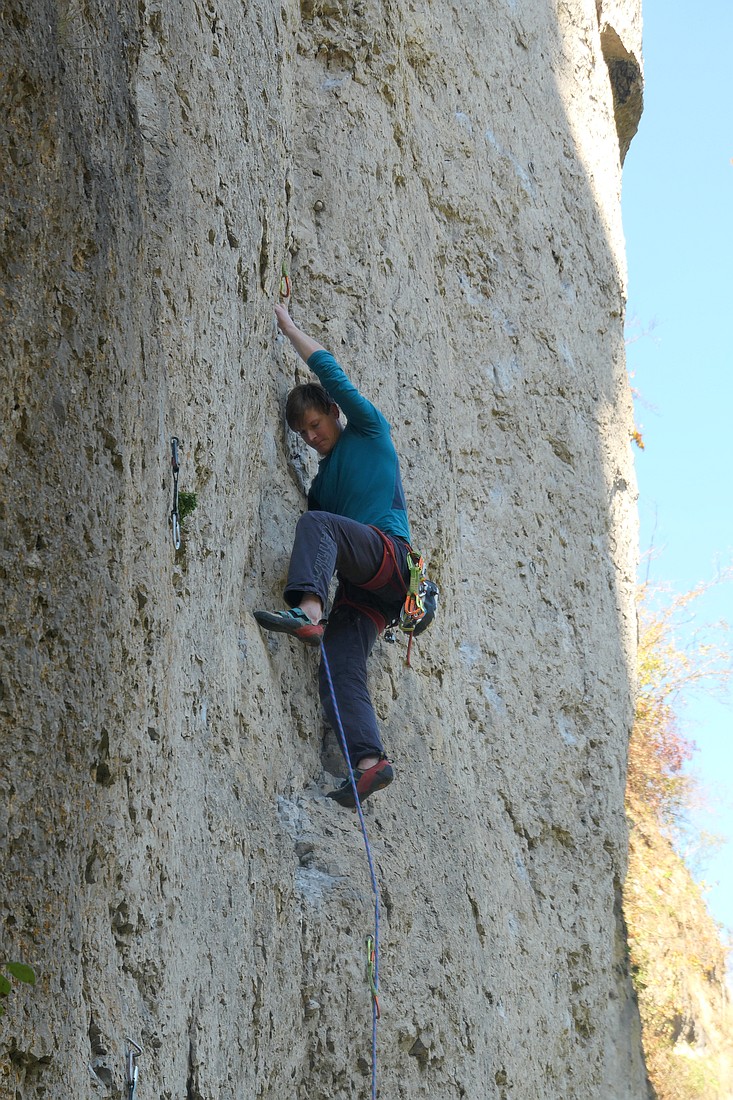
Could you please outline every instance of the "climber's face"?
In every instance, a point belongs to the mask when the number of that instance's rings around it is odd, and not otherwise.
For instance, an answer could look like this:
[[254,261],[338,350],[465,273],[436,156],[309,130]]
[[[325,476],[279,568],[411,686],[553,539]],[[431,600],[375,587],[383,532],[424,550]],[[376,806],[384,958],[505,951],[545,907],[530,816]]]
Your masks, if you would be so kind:
[[329,454],[338,441],[342,430],[342,426],[339,420],[339,410],[337,404],[332,404],[328,412],[315,408],[307,409],[300,423],[298,430],[301,437],[307,445],[314,449],[323,457]]

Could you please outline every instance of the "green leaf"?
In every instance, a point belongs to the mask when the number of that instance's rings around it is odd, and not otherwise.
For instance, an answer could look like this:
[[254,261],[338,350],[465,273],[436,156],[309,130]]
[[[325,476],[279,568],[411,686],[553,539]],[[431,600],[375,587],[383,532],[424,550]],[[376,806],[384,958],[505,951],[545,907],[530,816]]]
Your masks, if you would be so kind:
[[9,973],[19,981],[29,984],[34,985],[36,981],[36,976],[33,968],[26,964],[15,962],[9,962],[6,968]]
[[7,996],[10,992],[12,987],[10,982],[6,975],[0,972],[0,995]]
[[197,493],[193,492],[180,491],[178,498],[179,516],[181,523],[196,509],[198,504]]

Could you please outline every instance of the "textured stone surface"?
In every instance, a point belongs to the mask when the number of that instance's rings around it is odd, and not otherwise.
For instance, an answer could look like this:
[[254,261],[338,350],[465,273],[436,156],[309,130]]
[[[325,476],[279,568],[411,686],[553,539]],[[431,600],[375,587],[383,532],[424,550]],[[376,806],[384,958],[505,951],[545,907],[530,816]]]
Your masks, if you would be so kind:
[[[0,281],[3,320],[1,480],[3,835],[2,950],[35,966],[39,985],[14,992],[0,1032],[0,1083],[13,1099],[122,1096],[125,1035],[143,1043],[139,1096],[167,1098],[343,1098],[369,1095],[370,1009],[362,946],[373,921],[364,849],[354,818],[324,800],[335,755],[315,702],[315,655],[259,633],[250,610],[277,599],[311,464],[281,425],[284,394],[305,372],[275,336],[272,309],[283,258],[295,279],[294,315],[330,347],[394,424],[415,532],[444,594],[439,627],[418,644],[412,671],[402,667],[403,652],[380,644],[373,663],[373,690],[399,780],[369,805],[367,819],[383,894],[380,1097],[637,1099],[647,1095],[618,903],[626,850],[623,793],[635,627],[632,599],[635,535],[630,403],[623,352],[624,273],[618,132],[600,28],[611,27],[628,54],[639,59],[637,6],[519,0],[482,4],[345,2],[66,3],[8,0],[2,15],[3,234]],[[170,540],[170,436],[182,438],[181,488],[199,494],[178,555]]]

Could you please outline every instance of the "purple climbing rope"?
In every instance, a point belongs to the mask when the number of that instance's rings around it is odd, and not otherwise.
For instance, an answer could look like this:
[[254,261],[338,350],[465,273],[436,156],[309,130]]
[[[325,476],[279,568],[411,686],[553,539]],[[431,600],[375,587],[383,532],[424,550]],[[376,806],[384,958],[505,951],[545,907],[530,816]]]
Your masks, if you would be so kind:
[[370,968],[370,984],[372,999],[372,1059],[371,1092],[372,1100],[377,1100],[377,1023],[379,1016],[378,991],[379,985],[379,923],[380,901],[379,889],[366,827],[353,769],[350,760],[346,738],[339,710],[324,643],[321,641],[321,652],[324,668],[335,715],[341,745],[347,766],[365,846],[374,897],[374,918],[373,969]]

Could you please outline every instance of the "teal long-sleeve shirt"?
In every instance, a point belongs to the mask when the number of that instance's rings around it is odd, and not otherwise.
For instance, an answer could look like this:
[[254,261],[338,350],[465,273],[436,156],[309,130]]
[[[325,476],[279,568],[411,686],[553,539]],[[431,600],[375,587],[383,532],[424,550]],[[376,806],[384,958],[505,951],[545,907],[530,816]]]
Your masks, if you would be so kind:
[[330,453],[320,460],[318,472],[308,494],[308,510],[319,510],[341,515],[378,528],[385,533],[410,541],[410,531],[398,457],[391,436],[390,425],[381,412],[358,391],[330,352],[319,350],[310,355],[307,364],[346,416],[348,422]]

